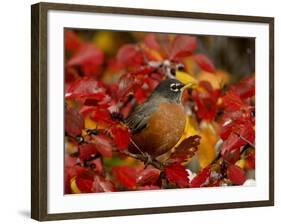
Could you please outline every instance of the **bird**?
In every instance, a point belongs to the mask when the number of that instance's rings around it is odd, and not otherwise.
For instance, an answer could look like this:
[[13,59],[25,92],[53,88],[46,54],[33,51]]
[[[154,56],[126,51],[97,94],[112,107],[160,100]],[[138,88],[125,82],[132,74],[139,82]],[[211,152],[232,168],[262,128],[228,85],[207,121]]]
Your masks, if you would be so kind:
[[186,120],[186,115],[181,100],[182,94],[184,90],[194,85],[195,83],[184,84],[180,81],[176,79],[168,79],[161,81],[145,102],[137,106],[130,115],[126,118],[125,122],[130,129],[132,134],[131,143],[129,146],[129,151],[134,153],[141,152],[147,154],[150,158],[154,159],[161,155],[165,154],[173,148],[179,140],[184,132]]

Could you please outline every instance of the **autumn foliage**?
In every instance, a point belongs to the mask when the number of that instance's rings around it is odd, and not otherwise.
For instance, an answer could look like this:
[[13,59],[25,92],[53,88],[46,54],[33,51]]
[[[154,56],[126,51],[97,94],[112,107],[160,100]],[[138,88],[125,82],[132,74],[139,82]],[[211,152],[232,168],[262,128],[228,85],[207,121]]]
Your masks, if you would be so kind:
[[[255,170],[255,79],[253,74],[235,82],[231,82],[231,75],[215,67],[210,58],[198,50],[198,40],[197,36],[181,35],[170,35],[147,33],[134,34],[134,41],[120,42],[113,46],[104,41],[104,35],[108,35],[106,41],[112,40],[116,37],[114,32],[108,32],[93,40],[85,38],[81,34],[71,30],[65,30],[65,190],[65,194],[76,193],[107,192],[131,190],[147,190],[173,188],[207,187],[233,185],[243,185],[248,178],[248,173]],[[197,80],[198,84],[196,88],[185,92],[182,100],[186,110],[186,127],[181,139],[171,150],[156,161],[146,161],[141,155],[128,152],[128,147],[131,142],[131,132],[124,121],[136,105],[144,103],[161,80],[175,78],[187,84],[192,79]]]

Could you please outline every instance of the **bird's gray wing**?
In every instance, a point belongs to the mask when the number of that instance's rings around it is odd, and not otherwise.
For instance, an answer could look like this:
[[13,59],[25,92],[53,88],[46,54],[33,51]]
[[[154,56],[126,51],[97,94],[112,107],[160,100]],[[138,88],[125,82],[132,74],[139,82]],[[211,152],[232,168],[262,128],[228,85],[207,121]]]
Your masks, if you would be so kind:
[[147,127],[149,118],[150,118],[151,113],[153,113],[156,109],[156,105],[151,102],[147,102],[143,104],[138,106],[137,106],[133,113],[127,118],[125,122],[129,127],[131,130],[133,134],[135,134],[139,132],[146,127]]

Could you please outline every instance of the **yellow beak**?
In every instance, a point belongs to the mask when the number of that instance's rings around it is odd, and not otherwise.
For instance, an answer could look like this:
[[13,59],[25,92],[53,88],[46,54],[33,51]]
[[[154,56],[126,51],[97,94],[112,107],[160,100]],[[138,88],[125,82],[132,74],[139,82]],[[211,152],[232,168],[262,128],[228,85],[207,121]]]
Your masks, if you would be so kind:
[[194,83],[189,83],[184,86],[181,88],[181,92],[182,92],[187,89],[193,89],[197,87],[198,83],[198,82]]

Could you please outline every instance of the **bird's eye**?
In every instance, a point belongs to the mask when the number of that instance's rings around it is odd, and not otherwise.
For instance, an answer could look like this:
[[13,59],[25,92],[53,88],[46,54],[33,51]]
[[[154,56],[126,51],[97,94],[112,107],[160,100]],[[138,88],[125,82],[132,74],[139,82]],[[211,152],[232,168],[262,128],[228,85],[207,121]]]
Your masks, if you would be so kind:
[[170,86],[171,91],[178,92],[179,90],[176,83],[172,83]]

